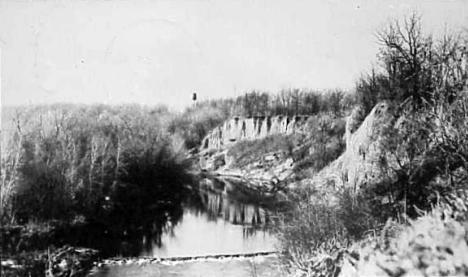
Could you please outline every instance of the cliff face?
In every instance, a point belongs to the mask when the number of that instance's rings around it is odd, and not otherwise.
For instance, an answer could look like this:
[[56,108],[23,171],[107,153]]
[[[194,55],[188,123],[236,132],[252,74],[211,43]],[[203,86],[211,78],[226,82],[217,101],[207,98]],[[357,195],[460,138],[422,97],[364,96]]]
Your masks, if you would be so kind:
[[380,163],[382,153],[381,149],[380,132],[383,125],[391,119],[392,115],[390,106],[386,103],[382,103],[375,106],[375,107],[356,130],[356,123],[359,112],[356,110],[347,118],[345,139],[346,137],[346,150],[342,155],[310,179],[302,181],[306,184],[314,183],[314,186],[325,187],[329,189],[338,189],[346,187],[356,190],[375,180],[380,178],[382,173]]
[[[262,176],[266,178],[283,180],[292,176],[296,163],[290,155],[282,156],[277,153],[269,153],[255,158],[253,163],[237,168],[232,167],[232,158],[228,153],[230,148],[240,141],[261,139],[273,134],[297,134],[309,138],[314,137],[306,132],[311,132],[309,118],[305,116],[293,117],[278,116],[276,117],[262,117],[248,118],[234,117],[210,132],[204,139],[200,150],[199,163],[202,169],[234,172],[243,176]],[[357,190],[368,183],[372,183],[374,179],[381,178],[381,170],[380,163],[382,154],[380,136],[381,127],[392,117],[391,107],[385,103],[381,103],[374,108],[361,124],[359,110],[354,110],[346,120],[346,129],[344,138],[346,142],[346,148],[342,155],[318,173],[311,172],[310,176],[300,181],[295,185],[313,186],[329,192],[345,187]],[[306,138],[304,144],[308,143]]]
[[[203,139],[198,156],[198,164],[201,170],[213,171],[222,174],[242,176],[250,181],[260,179],[266,182],[277,180],[281,180],[292,174],[293,170],[293,162],[290,153],[286,153],[288,150],[287,142],[293,142],[294,138],[285,138],[285,135],[298,134],[305,134],[307,131],[308,116],[277,116],[273,117],[256,117],[252,118],[234,117],[228,120],[213,130]],[[244,154],[249,156],[245,164],[239,165],[235,161],[243,160],[238,156],[243,157]],[[245,149],[241,145],[241,149],[235,149],[239,142],[244,142],[248,144]],[[269,141],[260,141],[264,139]]]
[[295,116],[291,117],[285,116],[277,116],[273,117],[256,117],[250,118],[238,117],[234,117],[227,121],[210,132],[202,141],[201,150],[220,149],[243,140],[250,140],[263,138],[269,135],[278,134],[292,134],[300,130],[308,120],[308,116]]

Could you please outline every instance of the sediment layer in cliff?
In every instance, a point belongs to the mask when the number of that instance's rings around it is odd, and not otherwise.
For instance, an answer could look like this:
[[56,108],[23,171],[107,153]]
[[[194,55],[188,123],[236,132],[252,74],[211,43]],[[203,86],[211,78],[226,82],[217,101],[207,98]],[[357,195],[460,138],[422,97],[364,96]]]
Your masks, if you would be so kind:
[[272,134],[292,134],[300,131],[309,118],[308,116],[286,116],[264,117],[253,117],[249,118],[236,116],[228,120],[210,132],[203,140],[200,151],[204,151],[214,149],[220,149],[243,140],[249,140],[260,139]]
[[373,183],[381,177],[382,172],[380,164],[382,155],[381,134],[382,126],[391,120],[392,116],[391,108],[388,103],[381,103],[376,105],[359,126],[359,109],[354,110],[347,119],[346,126],[346,149],[342,155],[314,176],[309,179],[301,181],[303,185],[313,185],[318,188],[322,188],[325,190],[336,190],[346,188],[350,188],[356,191],[367,184]]

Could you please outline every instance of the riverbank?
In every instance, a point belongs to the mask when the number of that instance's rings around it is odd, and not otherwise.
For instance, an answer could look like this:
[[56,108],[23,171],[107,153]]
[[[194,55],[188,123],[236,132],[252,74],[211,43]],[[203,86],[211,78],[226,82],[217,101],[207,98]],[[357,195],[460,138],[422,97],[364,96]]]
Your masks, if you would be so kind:
[[163,263],[147,263],[119,264],[101,268],[94,271],[88,276],[93,277],[124,277],[190,277],[194,276],[213,277],[225,276],[230,277],[248,276],[257,277],[278,277],[283,276],[281,270],[281,266],[275,256],[258,256],[258,257],[214,259],[191,261],[165,264]]
[[66,244],[65,238],[62,234],[65,230],[69,230],[73,227],[55,222],[54,224],[38,226],[3,226],[0,228],[2,249],[1,256],[1,268],[2,276],[73,276],[77,277],[84,276],[96,265],[100,258],[99,251],[93,249],[81,247],[74,247]]
[[[137,230],[128,225],[125,229],[117,228],[102,223],[79,221],[70,223],[61,221],[49,221],[48,223],[1,227],[2,236],[2,272],[11,276],[82,276],[72,274],[81,274],[100,264],[110,266],[118,261],[146,261],[155,260],[171,262],[190,259],[188,257],[180,258],[181,253],[189,254],[195,250],[202,251],[191,256],[198,260],[203,260],[199,253],[208,253],[205,258],[220,260],[228,258],[248,258],[264,254],[264,250],[274,251],[274,241],[269,231],[270,213],[267,209],[274,200],[244,186],[240,180],[229,182],[217,180],[213,182],[206,179],[198,180],[197,184],[190,187],[182,204],[183,213],[172,222],[164,222],[165,227],[155,234]],[[192,248],[194,235],[202,244]],[[122,218],[114,216],[113,221],[120,222]],[[179,234],[176,238],[173,234]]]

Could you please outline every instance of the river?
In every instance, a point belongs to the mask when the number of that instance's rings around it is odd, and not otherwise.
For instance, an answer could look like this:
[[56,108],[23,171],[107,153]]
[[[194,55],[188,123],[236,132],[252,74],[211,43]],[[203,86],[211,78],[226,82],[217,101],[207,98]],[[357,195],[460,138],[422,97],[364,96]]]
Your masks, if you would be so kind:
[[[262,252],[273,252],[277,250],[277,241],[271,232],[270,227],[271,206],[260,196],[243,188],[238,184],[234,184],[220,180],[203,180],[182,203],[182,214],[178,215],[177,220],[166,222],[157,237],[145,235],[129,238],[119,242],[120,247],[111,247],[115,251],[107,253],[107,261],[112,261],[94,270],[89,276],[99,277],[110,276],[249,276],[279,276],[279,264],[275,254],[245,258],[241,256],[234,258],[228,255],[248,254]],[[151,262],[155,258],[161,258],[166,261]],[[227,255],[220,258],[214,256]],[[185,261],[178,261],[181,257]]]

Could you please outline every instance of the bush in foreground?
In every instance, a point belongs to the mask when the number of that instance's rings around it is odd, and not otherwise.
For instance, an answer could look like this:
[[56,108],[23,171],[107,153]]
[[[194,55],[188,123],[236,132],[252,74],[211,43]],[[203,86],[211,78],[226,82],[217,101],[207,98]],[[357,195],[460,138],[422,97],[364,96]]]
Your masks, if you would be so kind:
[[380,237],[375,237],[371,242],[363,246],[363,242],[351,248],[357,255],[358,259],[346,259],[341,276],[446,276],[468,276],[468,225],[466,221],[468,213],[466,197],[454,197],[450,198],[448,202],[439,206],[432,211],[404,226],[399,227],[397,233],[389,236],[384,232]]
[[288,272],[294,276],[335,276],[339,274],[344,254],[347,248],[355,239],[359,239],[363,231],[374,227],[377,223],[370,217],[370,213],[365,205],[357,198],[353,198],[352,194],[346,191],[340,195],[339,205],[331,206],[327,200],[327,195],[321,193],[310,188],[303,188],[292,193],[284,210],[279,212],[275,220],[276,231],[283,251],[281,258],[283,263],[287,266]]

